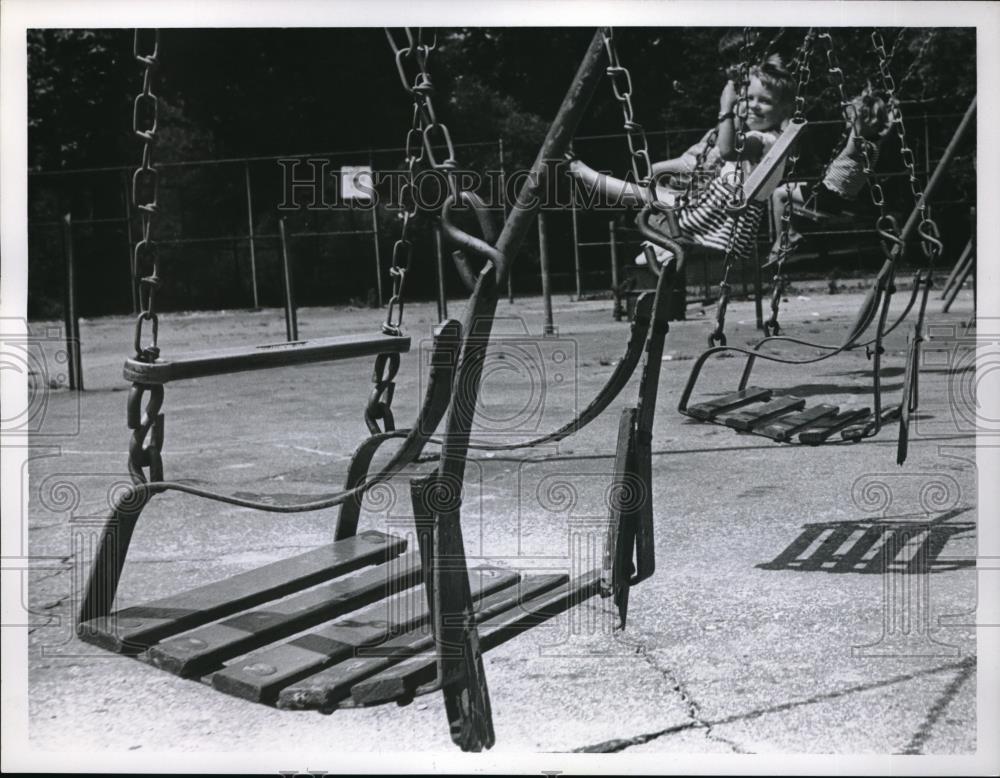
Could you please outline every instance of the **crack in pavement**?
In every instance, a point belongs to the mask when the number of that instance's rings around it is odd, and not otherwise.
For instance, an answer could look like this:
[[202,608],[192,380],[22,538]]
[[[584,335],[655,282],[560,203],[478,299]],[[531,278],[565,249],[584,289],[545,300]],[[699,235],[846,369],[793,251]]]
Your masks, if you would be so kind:
[[963,684],[971,677],[977,665],[975,656],[962,661],[959,671],[934,703],[910,740],[900,753],[907,755],[917,755],[923,753],[923,748],[932,733],[934,727],[948,706],[955,697]]
[[[723,725],[752,720],[773,713],[778,713],[895,685],[944,672],[958,670],[958,674],[931,707],[925,719],[906,748],[920,748],[947,706],[976,667],[976,657],[970,657],[957,662],[903,674],[898,674],[889,678],[819,694],[803,699],[793,700],[728,716],[712,721],[702,719],[697,703],[691,698],[669,670],[662,668],[640,643],[623,641],[633,647],[649,664],[666,678],[687,706],[691,723],[673,726],[659,731],[640,734],[630,738],[620,738],[574,749],[573,752],[588,753],[612,753],[622,751],[634,745],[641,745],[663,736],[690,729],[704,729],[706,738],[728,746],[736,753],[754,753],[740,748],[739,744],[715,734],[714,728]],[[908,750],[901,753],[916,753]]]
[[673,726],[654,732],[640,734],[630,738],[620,738],[574,749],[573,752],[584,753],[617,753],[635,745],[641,745],[669,734],[694,729],[703,730],[706,739],[717,742],[730,748],[733,753],[742,754],[750,753],[733,741],[722,737],[714,733],[712,723],[702,717],[700,707],[691,696],[678,677],[670,669],[660,666],[655,657],[649,653],[645,645],[637,640],[630,640],[623,636],[622,642],[634,649],[638,655],[667,681],[673,691],[677,693],[686,710],[686,714],[691,722]]

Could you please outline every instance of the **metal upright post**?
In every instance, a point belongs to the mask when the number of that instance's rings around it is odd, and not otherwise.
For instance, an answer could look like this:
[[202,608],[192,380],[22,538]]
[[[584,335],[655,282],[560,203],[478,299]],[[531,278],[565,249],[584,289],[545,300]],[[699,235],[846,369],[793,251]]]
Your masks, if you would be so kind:
[[249,166],[248,161],[244,161],[245,184],[246,194],[249,250],[251,270],[251,277],[253,304],[254,311],[260,308],[259,301],[258,286],[256,269],[255,246],[251,185]]
[[79,323],[76,310],[75,265],[73,246],[72,225],[71,214],[67,213],[64,217],[63,242],[66,274],[66,288],[64,313],[65,319],[66,343],[68,355],[68,382],[70,390],[83,391],[82,363],[80,347]]
[[545,318],[543,335],[552,335],[555,331],[553,320],[549,266],[549,260],[547,246],[546,221],[545,211],[539,208],[537,216],[540,267]]
[[759,331],[764,329],[764,324],[762,294],[762,280],[760,256],[757,243],[755,241],[754,246],[754,293],[755,311],[756,327]]
[[620,321],[623,315],[623,311],[619,281],[618,267],[617,246],[616,227],[615,220],[611,219],[608,223],[609,227],[609,242],[611,269],[611,289],[613,296],[613,317],[615,321]]
[[575,191],[571,190],[571,198],[570,205],[572,224],[575,275],[576,289],[576,300],[579,301],[582,296],[582,282],[579,249],[578,218],[576,204]]
[[[504,148],[502,136],[498,137],[498,151],[500,182],[500,198],[505,221],[508,215],[506,196],[506,178],[504,162]],[[512,281],[512,271],[509,271],[507,277],[506,281],[508,304],[514,304],[514,299]]]
[[286,341],[298,341],[297,316],[294,299],[293,275],[291,265],[291,259],[288,251],[285,222],[285,217],[280,217],[279,222],[279,230],[283,270],[285,301]]
[[440,227],[436,225],[434,231],[436,252],[437,274],[438,289],[437,300],[437,304],[439,321],[443,321],[448,318],[446,294],[445,291],[443,251],[442,240]]
[[134,264],[131,216],[129,181],[127,174],[123,170],[122,175],[122,183],[125,218],[126,235],[130,285],[130,293],[133,315],[137,315],[139,311],[138,286],[136,280],[136,269]]
[[[378,304],[380,309],[384,306],[383,285],[381,270],[381,256],[379,240],[378,201],[377,194],[373,192],[371,207],[372,226],[377,288]],[[369,166],[372,171],[374,189],[374,165],[372,153],[369,150]]]

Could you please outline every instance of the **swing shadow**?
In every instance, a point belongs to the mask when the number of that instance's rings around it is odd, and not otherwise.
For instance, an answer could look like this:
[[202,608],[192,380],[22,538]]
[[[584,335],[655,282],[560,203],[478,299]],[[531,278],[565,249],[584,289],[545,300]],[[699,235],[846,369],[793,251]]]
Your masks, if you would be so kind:
[[[773,390],[773,396],[776,397],[789,395],[802,398],[824,395],[871,395],[871,388],[854,384],[846,385],[826,383],[828,384],[803,384],[795,386],[778,388]],[[882,392],[891,392],[903,389],[903,382],[898,384],[882,385]]]
[[[850,377],[866,377],[870,378],[872,371],[870,368],[864,369],[834,372],[829,374],[833,376]],[[883,367],[880,372],[883,378],[898,377],[905,374],[905,367],[892,366],[890,367]]]
[[973,567],[976,563],[974,558],[941,557],[941,553],[948,541],[957,536],[965,536],[975,531],[975,522],[954,522],[950,520],[971,509],[967,507],[953,509],[932,520],[919,521],[915,520],[867,519],[852,521],[805,523],[799,536],[772,561],[754,565],[761,570],[791,570],[803,572],[880,574],[888,573],[923,574],[947,572]]

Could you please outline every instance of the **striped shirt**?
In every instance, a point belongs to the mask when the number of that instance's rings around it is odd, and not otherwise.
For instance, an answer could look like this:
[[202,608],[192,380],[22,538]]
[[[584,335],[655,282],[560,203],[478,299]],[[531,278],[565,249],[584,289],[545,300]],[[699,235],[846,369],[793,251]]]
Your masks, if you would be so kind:
[[[863,188],[868,178],[864,171],[864,155],[861,143],[852,132],[851,137],[837,156],[830,164],[827,170],[822,183],[829,189],[847,200],[853,200]],[[878,144],[871,144],[869,154],[871,165],[873,169],[878,159],[879,149]]]
[[[727,183],[735,169],[735,162],[728,162],[723,165],[700,200],[680,210],[678,215],[681,237],[694,243],[722,251],[726,251],[735,232],[734,256],[744,258],[751,254],[767,198],[782,178],[784,163],[780,164],[757,199],[750,202],[743,214],[733,216],[727,213],[725,207],[732,194],[732,186]],[[747,132],[747,137],[755,136],[763,142],[760,157],[764,156],[778,138],[778,132]],[[744,174],[748,175],[756,165],[744,161]]]

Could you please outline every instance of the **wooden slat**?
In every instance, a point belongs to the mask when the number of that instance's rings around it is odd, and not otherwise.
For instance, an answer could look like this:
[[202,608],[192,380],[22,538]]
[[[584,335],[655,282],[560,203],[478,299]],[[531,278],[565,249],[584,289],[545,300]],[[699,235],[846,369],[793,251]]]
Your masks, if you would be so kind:
[[[237,696],[260,702],[269,702],[275,700],[280,689],[302,678],[351,657],[360,646],[375,645],[396,634],[414,629],[428,621],[427,601],[423,587],[418,587],[356,612],[349,617],[285,643],[249,654],[210,676],[215,689]],[[470,570],[469,576],[473,597],[480,597],[516,583],[519,577],[517,573],[487,568]]]
[[806,121],[792,121],[788,124],[779,137],[744,182],[743,190],[747,202],[756,199],[765,200],[770,193],[768,190],[774,188],[767,185],[775,179],[780,179],[782,172],[778,170],[779,166],[790,153],[799,134],[806,126]]
[[787,442],[795,433],[804,428],[811,425],[819,419],[836,414],[839,410],[837,406],[820,404],[796,413],[785,416],[770,423],[754,430],[755,434],[759,434],[780,442]]
[[792,412],[802,410],[805,406],[805,400],[800,398],[785,396],[770,401],[766,403],[755,405],[747,409],[733,413],[724,420],[726,425],[740,431],[748,431],[763,423]]
[[147,384],[163,384],[171,381],[292,365],[347,359],[386,353],[404,353],[410,350],[410,337],[379,334],[351,335],[251,346],[245,346],[193,353],[147,363],[131,359],[126,360],[122,373],[127,381]]
[[143,657],[160,668],[181,676],[201,675],[221,667],[225,661],[387,597],[419,583],[421,567],[419,553],[410,552],[380,565],[364,570],[353,576],[340,578],[281,601],[269,603],[262,608],[243,612],[226,619],[168,639],[150,648]]
[[[524,602],[520,607],[486,620],[479,626],[480,644],[484,652],[500,645],[527,630],[597,594],[600,586],[600,570],[593,570],[552,591]],[[421,685],[435,682],[436,662],[433,653],[423,653],[402,662],[354,686],[351,692],[352,703],[359,706],[374,705],[410,697],[418,691]]]
[[821,444],[838,431],[869,416],[871,411],[867,408],[845,410],[833,416],[825,417],[810,425],[799,434],[798,438],[801,443],[812,445]]
[[688,416],[704,421],[713,420],[717,415],[757,402],[762,402],[770,400],[772,395],[772,390],[758,387],[750,387],[746,389],[704,402],[689,406],[685,412]]
[[117,652],[135,653],[166,637],[188,630],[372,564],[378,564],[403,552],[406,547],[406,540],[379,532],[369,531],[306,553],[184,592],[141,605],[127,608],[83,624],[79,631],[80,637],[86,641]]
[[[863,423],[849,426],[841,430],[841,437],[845,440],[857,441],[866,436],[870,430],[874,428],[874,419],[872,418]],[[894,405],[887,408],[883,409],[881,413],[880,424],[885,425],[898,419],[900,414],[900,409],[899,405]]]
[[[409,657],[433,649],[434,637],[425,629],[417,629],[398,636],[380,645],[301,680],[281,690],[277,702],[279,708],[294,710],[311,709],[330,710],[350,695],[350,690],[353,685],[386,669]],[[502,590],[483,599],[477,604],[475,616],[478,623],[503,613],[545,592],[567,583],[568,576],[564,574],[552,574],[525,577],[518,586]]]

